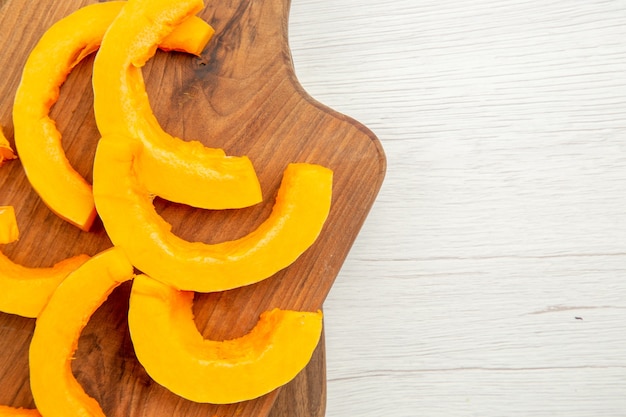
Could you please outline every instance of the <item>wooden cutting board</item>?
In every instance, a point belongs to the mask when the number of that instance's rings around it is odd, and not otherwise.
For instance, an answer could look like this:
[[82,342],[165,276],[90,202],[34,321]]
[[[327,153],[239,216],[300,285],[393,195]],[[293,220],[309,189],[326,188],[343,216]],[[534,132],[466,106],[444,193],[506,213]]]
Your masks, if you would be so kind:
[[[300,86],[294,74],[287,38],[288,0],[206,0],[206,8],[198,14],[218,31],[200,58],[174,53],[159,53],[145,66],[144,74],[154,112],[165,130],[180,138],[200,140],[208,146],[224,148],[228,154],[249,156],[256,168],[264,194],[264,204],[240,210],[208,211],[157,200],[156,208],[173,226],[173,231],[185,239],[215,242],[247,235],[269,215],[284,167],[291,162],[312,162],[330,167],[334,172],[333,205],[326,225],[317,242],[291,266],[258,284],[221,293],[197,294],[194,308],[198,327],[206,338],[222,339],[240,336],[253,327],[262,311],[275,307],[304,310],[320,309],[361,227],[383,181],[385,162],[384,152],[374,134],[358,122],[315,101]],[[100,403],[107,416],[245,416],[295,416],[322,411],[325,391],[323,343],[311,364],[291,385],[260,398],[238,404],[222,406],[198,404],[179,398],[152,381],[135,358],[125,322],[129,285],[122,285],[94,315],[83,332],[73,365],[74,373],[87,392]],[[19,242],[1,248],[14,261],[31,267],[46,266],[77,253],[94,254],[112,245],[98,221],[90,233],[82,232],[53,215],[32,190],[17,159],[0,167],[0,205],[15,205],[21,235]],[[0,67],[3,75],[0,85],[0,124],[13,144],[12,103],[26,57],[44,31],[57,20],[94,0],[54,0],[40,1],[0,0]],[[67,156],[78,171],[89,179],[98,136],[92,111],[91,56],[71,73],[52,112],[62,133]],[[27,351],[35,320],[0,313],[0,404],[29,407],[33,405],[28,383]]]

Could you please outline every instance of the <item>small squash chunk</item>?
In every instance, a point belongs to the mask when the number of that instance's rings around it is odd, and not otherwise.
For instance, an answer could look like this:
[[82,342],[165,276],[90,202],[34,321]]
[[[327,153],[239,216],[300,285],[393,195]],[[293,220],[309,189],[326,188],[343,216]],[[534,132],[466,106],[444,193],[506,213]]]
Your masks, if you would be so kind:
[[92,416],[104,417],[102,410],[96,400],[86,394],[72,373],[71,362],[78,345],[79,336],[93,314],[117,286],[133,277],[133,269],[121,250],[111,248],[96,255],[66,278],[59,286],[37,319],[29,351],[29,359],[31,390],[37,408],[45,417]]
[[[31,268],[20,265],[13,262],[0,251],[0,311],[31,318],[37,317],[57,287],[65,278],[70,273],[83,264],[90,258],[86,255],[79,255],[63,260],[48,268]],[[17,239],[18,230],[13,208],[9,206],[0,208],[0,243],[9,243]]]
[[0,206],[0,244],[6,244],[14,242],[18,240],[19,236],[19,230],[17,224],[14,207],[12,206]]
[[[90,184],[72,167],[64,152],[61,134],[48,113],[59,97],[60,88],[73,68],[84,58],[98,49],[105,32],[126,2],[121,0],[87,5],[58,21],[47,30],[30,54],[24,67],[21,80],[16,93],[13,111],[16,146],[28,179],[35,190],[50,209],[62,218],[88,232],[96,216]],[[161,42],[165,50],[180,50],[198,55],[215,31],[198,17],[189,19]]]
[[263,313],[255,327],[247,334],[239,338],[223,341],[205,340],[196,327],[192,311],[193,292],[178,291],[145,275],[140,275],[135,278],[131,292],[128,317],[131,337],[137,358],[154,380],[176,394],[192,401],[204,403],[223,404],[244,401],[259,397],[285,384],[295,377],[309,362],[319,341],[322,329],[322,312],[304,312],[274,309]]
[[248,157],[216,155],[213,149],[207,148],[199,141],[185,141],[170,135],[162,129],[152,111],[143,78],[141,66],[154,55],[155,45],[175,27],[203,8],[202,0],[130,0],[111,25],[95,58],[93,78],[95,118],[102,136],[117,134],[139,139],[147,149],[136,168],[145,171],[144,182],[150,192],[170,201],[207,209],[231,209],[251,206],[262,201],[260,185],[252,164]]
[[21,408],[17,408],[8,406],[0,405],[0,417],[41,417],[41,414],[35,409]]
[[10,145],[8,140],[4,134],[2,126],[0,126],[0,167],[7,160],[16,159],[16,155]]
[[150,194],[143,185],[143,176],[135,171],[135,162],[145,150],[140,143],[125,137],[111,136],[100,139],[94,165],[94,196],[97,208],[107,233],[114,244],[124,250],[133,264],[143,272],[178,289],[205,292],[221,291],[255,283],[269,277],[294,262],[317,238],[324,224],[330,209],[332,189],[332,170],[318,165],[302,163],[290,164],[286,169],[271,214],[257,229],[239,239],[212,244],[185,241],[171,232],[171,226],[155,211]]
[[[158,50],[167,51],[176,51],[186,53],[197,56],[200,56],[202,52],[216,31],[207,23],[199,17],[193,16],[182,22],[171,32],[159,42]],[[222,149],[213,149],[218,154],[223,154]]]

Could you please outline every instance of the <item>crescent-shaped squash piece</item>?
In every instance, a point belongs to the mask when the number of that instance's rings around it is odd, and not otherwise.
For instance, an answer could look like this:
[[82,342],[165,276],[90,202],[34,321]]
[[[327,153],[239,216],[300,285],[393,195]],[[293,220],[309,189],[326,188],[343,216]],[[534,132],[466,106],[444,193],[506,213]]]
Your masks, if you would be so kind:
[[92,315],[116,287],[133,277],[133,269],[122,251],[112,248],[97,254],[66,278],[59,286],[37,319],[29,350],[29,364],[32,395],[37,408],[45,417],[91,416],[105,417],[96,400],[86,394],[72,373],[71,362],[78,345],[79,336]]
[[[13,113],[16,147],[28,179],[35,190],[50,209],[62,218],[88,232],[96,215],[91,186],[71,165],[66,156],[62,144],[62,136],[49,114],[51,108],[59,97],[60,88],[73,68],[84,58],[98,49],[105,32],[126,2],[122,1],[111,1],[86,6],[59,20],[46,31],[30,54],[25,64],[14,102]],[[200,53],[215,31],[197,16],[187,20],[160,43],[164,50],[182,50],[196,55]],[[222,150],[214,150],[217,155],[224,155]]]
[[222,341],[205,340],[196,327],[192,311],[193,292],[178,291],[145,275],[138,275],[133,282],[128,316],[130,333],[138,360],[154,380],[176,394],[192,401],[205,403],[224,404],[249,400],[266,394],[292,380],[308,363],[319,341],[322,329],[322,312],[304,312],[275,309],[263,313],[255,327],[248,333],[239,338]]
[[97,208],[107,233],[114,244],[124,250],[133,264],[143,272],[178,289],[205,292],[221,291],[255,283],[269,277],[294,262],[317,238],[324,224],[330,209],[332,192],[332,171],[319,165],[303,163],[289,164],[285,170],[272,212],[259,227],[240,239],[212,244],[185,241],[171,232],[171,226],[155,210],[151,196],[143,185],[143,173],[136,173],[134,166],[141,153],[147,151],[140,143],[125,137],[112,136],[103,138],[99,141],[94,164],[94,196]]
[[164,36],[203,7],[202,0],[130,0],[112,23],[95,58],[93,78],[95,118],[102,136],[117,134],[139,139],[146,148],[136,168],[145,171],[144,180],[149,191],[167,200],[205,209],[228,209],[246,207],[262,201],[260,185],[251,162],[248,157],[218,156],[199,141],[186,141],[173,137],[162,129],[152,111],[145,87],[141,68],[148,59],[153,56],[157,45]]
[[[31,318],[37,317],[57,287],[69,274],[87,261],[90,257],[86,255],[79,255],[66,259],[55,264],[51,267],[31,268],[14,263],[0,251],[0,311]],[[16,240],[19,233],[13,208],[10,206],[0,207],[0,243],[6,244]]]
[[2,126],[0,126],[0,166],[7,160],[15,159],[16,156],[7,139],[3,131]]

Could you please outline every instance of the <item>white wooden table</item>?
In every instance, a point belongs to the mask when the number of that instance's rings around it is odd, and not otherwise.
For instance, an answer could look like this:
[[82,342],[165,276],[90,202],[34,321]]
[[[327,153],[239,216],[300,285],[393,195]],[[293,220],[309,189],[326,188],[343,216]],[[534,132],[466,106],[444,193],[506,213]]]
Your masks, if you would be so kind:
[[499,416],[542,416],[595,417],[626,416],[626,1],[460,0],[293,0],[290,21],[290,42],[298,77],[306,90],[316,99],[364,123],[378,135],[388,158],[387,176],[379,197],[325,305],[328,382],[327,417]]

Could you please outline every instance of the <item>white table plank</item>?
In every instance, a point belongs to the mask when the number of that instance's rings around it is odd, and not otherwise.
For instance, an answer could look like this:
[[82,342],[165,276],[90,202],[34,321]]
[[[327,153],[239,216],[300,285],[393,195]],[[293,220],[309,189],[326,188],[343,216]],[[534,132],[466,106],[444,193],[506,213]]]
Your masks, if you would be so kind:
[[626,416],[626,58],[626,1],[441,1],[305,0],[292,3],[290,41],[298,78],[309,93],[322,102],[363,122],[379,136],[388,157],[387,177],[379,198],[325,305],[328,367],[328,417],[395,415],[400,416]]

